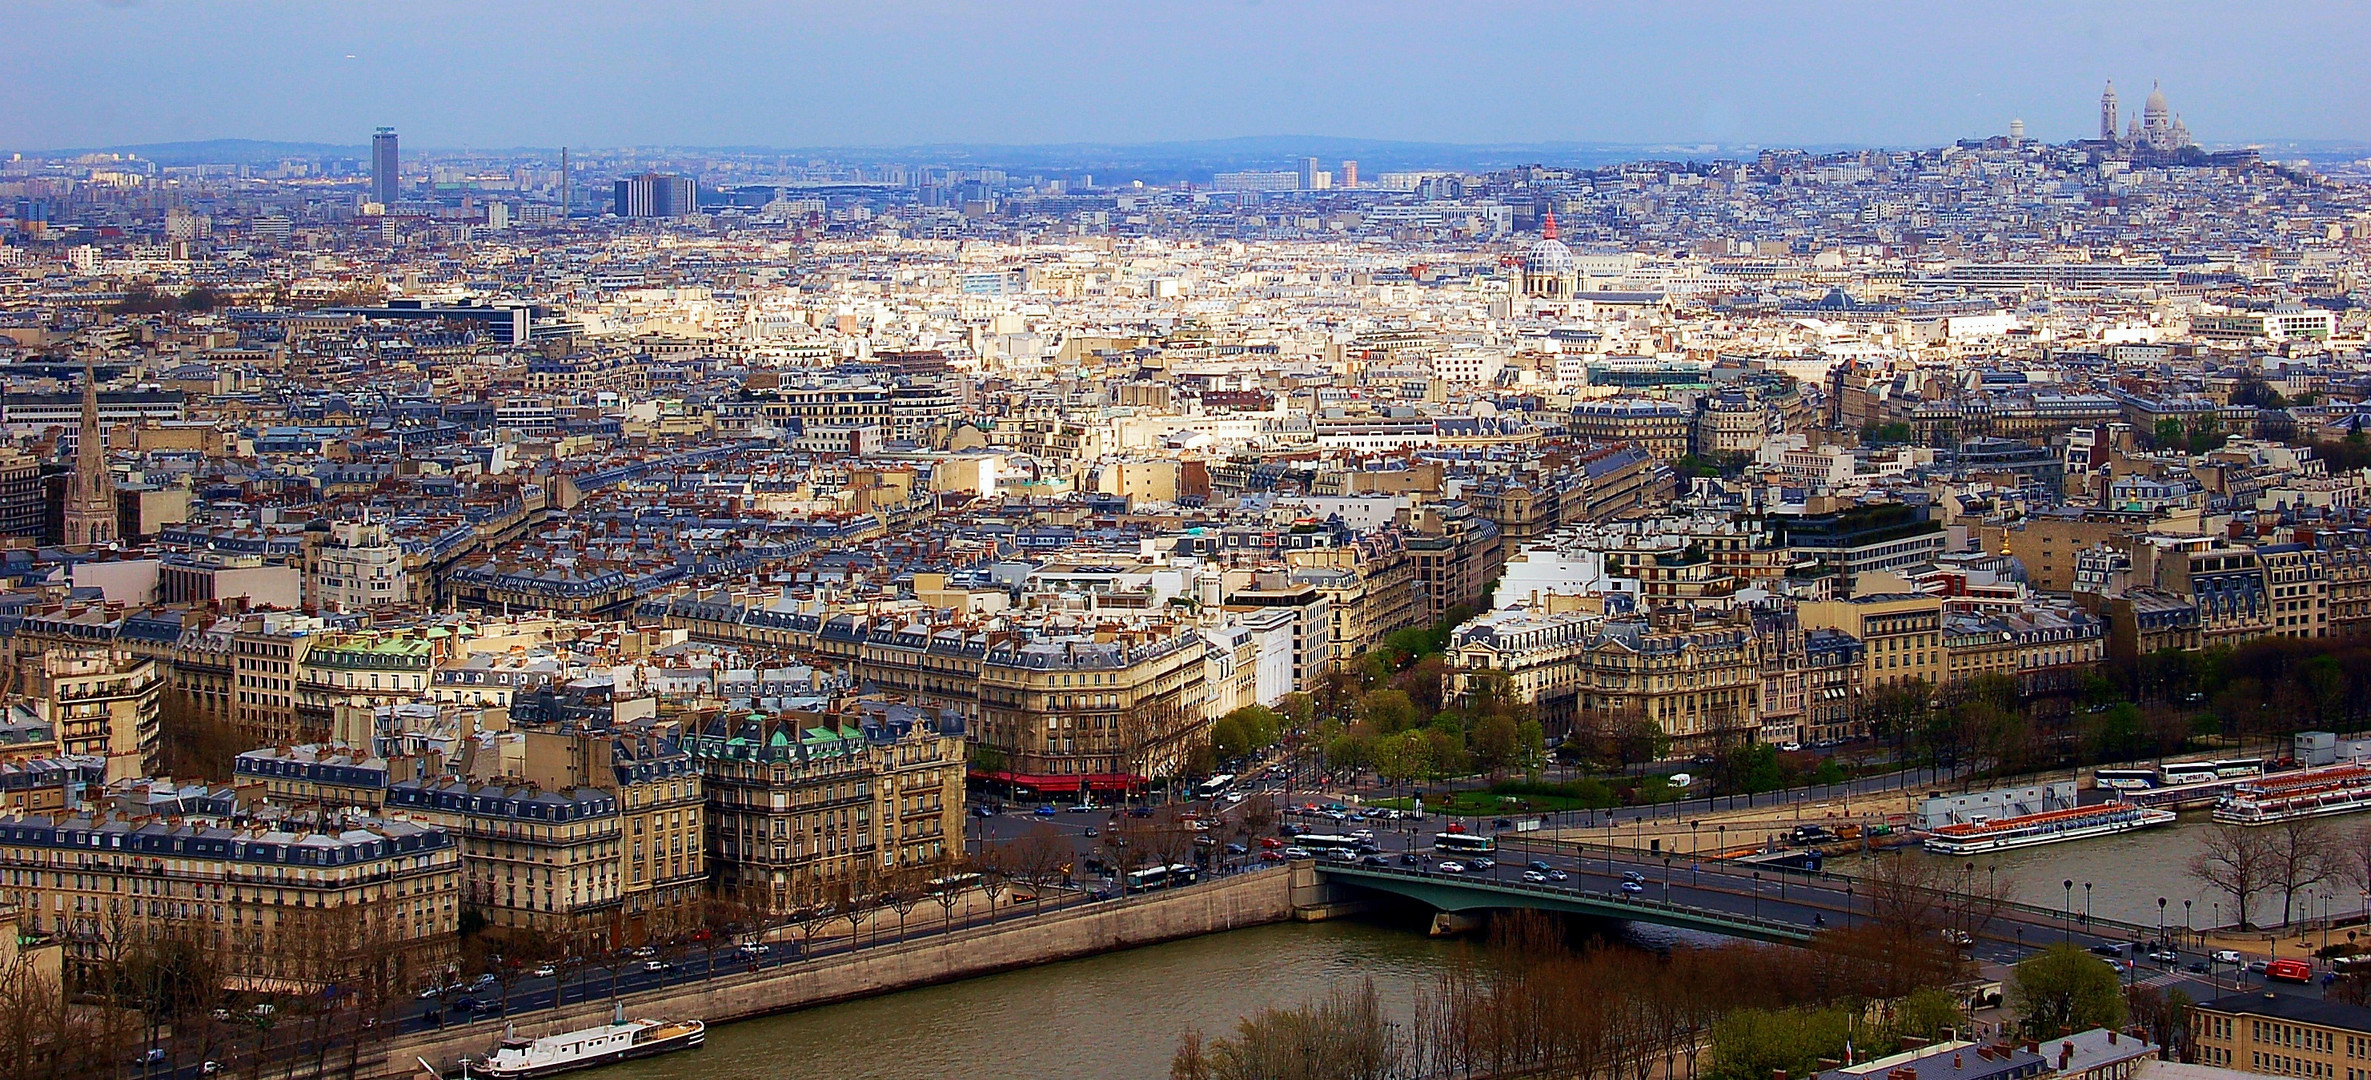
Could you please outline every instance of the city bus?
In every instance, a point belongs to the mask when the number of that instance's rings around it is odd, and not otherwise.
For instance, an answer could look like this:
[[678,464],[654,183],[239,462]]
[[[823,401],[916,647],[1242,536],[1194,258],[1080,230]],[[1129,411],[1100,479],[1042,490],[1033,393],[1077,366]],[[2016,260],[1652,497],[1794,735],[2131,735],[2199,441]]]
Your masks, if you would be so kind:
[[1204,781],[1195,788],[1197,797],[1204,799],[1213,799],[1224,793],[1236,778],[1234,774],[1218,774]]
[[2167,786],[2178,786],[2212,781],[2218,778],[2218,763],[2207,761],[2203,762],[2169,762],[2159,768],[2158,773],[2160,781]]
[[1194,867],[1186,864],[1154,865],[1125,874],[1126,887],[1132,891],[1141,891],[1193,884],[1199,874]]
[[2095,783],[2098,788],[2122,791],[2146,790],[2155,786],[2159,776],[2158,771],[2144,768],[2126,769],[2099,768],[2095,772]]
[[982,875],[972,872],[966,872],[931,879],[924,884],[926,893],[935,896],[966,891],[980,884]]
[[1495,837],[1466,833],[1439,833],[1434,836],[1433,848],[1444,854],[1465,856],[1494,854],[1499,849]]
[[1295,836],[1287,840],[1287,844],[1304,848],[1316,854],[1324,854],[1338,851],[1355,853],[1370,842],[1351,835],[1306,833]]

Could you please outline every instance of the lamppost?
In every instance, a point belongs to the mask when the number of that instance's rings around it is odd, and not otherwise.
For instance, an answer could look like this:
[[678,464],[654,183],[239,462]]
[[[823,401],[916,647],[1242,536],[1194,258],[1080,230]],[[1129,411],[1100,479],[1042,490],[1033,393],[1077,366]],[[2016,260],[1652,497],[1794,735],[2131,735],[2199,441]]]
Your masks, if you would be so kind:
[[1854,915],[1858,912],[1854,900],[1854,888],[1851,884],[1847,884],[1845,890],[1847,897],[1847,928],[1852,928]]
[[1757,870],[1752,872],[1753,906],[1754,917],[1758,920],[1759,883],[1761,879],[1761,872]]
[[1716,857],[1723,857],[1728,849],[1725,840],[1726,824],[1722,823],[1716,825],[1716,842],[1717,846]]
[[2085,909],[2083,916],[2083,923],[2088,927],[2091,916],[2091,898],[2093,883],[2085,881],[2084,886],[2086,893]]
[[1663,899],[1666,905],[1670,904],[1669,897],[1672,857],[1666,853],[1663,859],[1664,866]]
[[2185,924],[2186,936],[2194,940],[2196,936],[2192,911],[2193,899],[2185,899]]
[[2165,937],[2165,911],[2168,899],[2162,896],[2157,899],[2157,904],[2160,910],[2160,915],[2157,939],[2162,943]]
[[2071,891],[2074,884],[2071,878],[2063,881],[2062,885],[2065,891],[2065,903],[2062,909],[2063,914],[2062,923],[2064,940],[2071,943],[2072,910],[2071,903]]
[[2024,929],[2023,923],[2017,923],[2014,928],[2016,938],[2017,956],[2020,961],[2024,958],[2024,946],[2022,940]]
[[1691,836],[1691,846],[1690,855],[1692,861],[1696,859],[1700,851],[1700,836],[1699,831],[1701,823],[1700,819],[1690,820]]

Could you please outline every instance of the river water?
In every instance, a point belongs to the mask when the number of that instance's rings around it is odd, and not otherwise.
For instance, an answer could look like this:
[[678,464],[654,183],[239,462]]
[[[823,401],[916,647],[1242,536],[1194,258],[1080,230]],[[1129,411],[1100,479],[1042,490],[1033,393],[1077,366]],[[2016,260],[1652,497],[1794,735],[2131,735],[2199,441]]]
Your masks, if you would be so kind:
[[[1411,927],[1343,921],[1254,928],[716,1027],[705,1049],[600,1070],[594,1080],[751,1080],[829,1076],[835,1080],[1076,1080],[1162,1080],[1181,1032],[1190,1027],[1221,1035],[1239,1018],[1262,1007],[1307,1002],[1333,987],[1372,977],[1389,1011],[1405,1019],[1418,991],[1439,972],[1474,959],[1474,944],[1430,939]],[[2088,881],[2090,913],[2144,925],[2156,924],[2158,896],[2167,897],[2168,925],[2182,926],[2184,899],[2192,900],[2197,925],[2231,917],[2230,901],[2195,883],[2186,870],[2208,826],[2202,812],[2171,827],[1975,858],[1973,876],[2008,883],[2012,899],[2057,910],[2067,903],[2069,878],[2074,912],[2083,913]],[[1853,874],[1866,866],[1863,858],[1838,858],[1830,869]],[[2278,920],[2277,897],[2256,912]],[[1640,936],[1633,943],[1653,947],[1669,939]],[[1874,857],[1931,858],[1916,851]],[[1965,873],[1966,859],[1946,860]]]
[[[2165,922],[2170,928],[2185,926],[2185,900],[2190,901],[2189,916],[2197,928],[2237,922],[2232,898],[2198,882],[2188,870],[2211,826],[2207,811],[2185,812],[2175,825],[2106,837],[1953,859],[1908,849],[1899,857],[1935,859],[1950,865],[1980,885],[1994,878],[2008,887],[2008,899],[2057,911],[2094,915],[2154,927],[2159,919],[2158,897],[2166,898]],[[2333,915],[2354,912],[2364,903],[2361,894],[2349,885],[2332,883],[2317,890],[2328,894],[2328,909]],[[2278,924],[2282,898],[2272,894],[2258,896],[2252,916],[2255,924]],[[1843,874],[1863,873],[1869,859],[1893,855],[1830,859],[1828,869]],[[2294,917],[2320,916],[2323,902],[2300,892]]]
[[721,1026],[709,1032],[706,1048],[587,1073],[591,1080],[775,1080],[824,1076],[836,1080],[1043,1080],[1049,1078],[1164,1080],[1181,1032],[1192,1026],[1214,1035],[1228,1031],[1239,1017],[1270,1004],[1289,1005],[1318,998],[1330,988],[1372,978],[1388,1011],[1405,1019],[1417,993],[1437,973],[1474,956],[1472,944],[1426,938],[1421,932],[1352,921],[1253,928]]

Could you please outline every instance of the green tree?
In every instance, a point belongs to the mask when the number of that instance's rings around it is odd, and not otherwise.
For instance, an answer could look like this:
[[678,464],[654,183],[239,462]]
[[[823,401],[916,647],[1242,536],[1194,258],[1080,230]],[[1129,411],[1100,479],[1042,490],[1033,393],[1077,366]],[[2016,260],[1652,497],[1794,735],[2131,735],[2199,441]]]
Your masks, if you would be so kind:
[[1415,727],[1422,715],[1407,692],[1394,689],[1369,691],[1359,698],[1355,711],[1358,719],[1379,735],[1390,735]]
[[1485,771],[1493,774],[1515,763],[1520,747],[1520,733],[1518,724],[1505,714],[1494,714],[1479,718],[1472,724],[1469,740],[1476,766]]
[[2072,944],[2059,944],[2016,965],[2011,992],[2011,1004],[2032,1031],[2046,1038],[2064,1030],[2080,1031],[2100,1027],[2121,1027],[2126,1017],[2126,1005],[2115,970]]
[[2184,426],[2180,420],[2175,418],[2164,418],[2155,422],[2152,431],[2152,445],[2159,450],[2178,451],[2188,449],[2188,444]]
[[1216,760],[1231,760],[1242,756],[1252,748],[1242,723],[1230,712],[1214,721],[1210,733],[1210,747]]
[[1889,1026],[1894,1033],[1932,1041],[1939,1039],[1947,1031],[1965,1031],[1966,1019],[1958,1001],[1952,994],[1939,988],[1928,987],[1914,991],[1894,1005]]
[[1842,1058],[1851,1030],[1850,1017],[1843,1009],[1805,1009],[1769,1010],[1748,1008],[1732,1012],[1711,1025],[1711,1056],[1704,1073],[1709,1080],[1766,1080],[1781,1069],[1791,1076],[1815,1075],[1820,1058]]

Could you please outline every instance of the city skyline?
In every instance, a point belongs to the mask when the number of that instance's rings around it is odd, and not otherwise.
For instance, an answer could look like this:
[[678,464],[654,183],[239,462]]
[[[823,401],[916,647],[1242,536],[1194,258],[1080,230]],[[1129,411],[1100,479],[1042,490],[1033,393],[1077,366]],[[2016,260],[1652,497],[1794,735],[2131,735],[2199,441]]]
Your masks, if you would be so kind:
[[959,142],[972,145],[1149,144],[1288,134],[1408,142],[1771,145],[1924,145],[2000,133],[2015,118],[2045,142],[2088,136],[2100,85],[2167,86],[2204,144],[2371,139],[2361,124],[2371,93],[2346,74],[2367,33],[2338,7],[2291,4],[2233,22],[2212,6],[2016,6],[1910,15],[1879,7],[1835,6],[1813,20],[1720,3],[1655,11],[1369,8],[1345,15],[1255,7],[1186,14],[1132,7],[1042,10],[1027,20],[932,4],[871,13],[832,5],[706,9],[659,20],[622,8],[480,12],[431,5],[401,22],[355,12],[254,4],[228,16],[209,9],[61,5],[26,23],[25,75],[1,91],[0,143],[20,152],[230,138],[344,142],[378,124],[423,134],[422,145],[897,147]]

